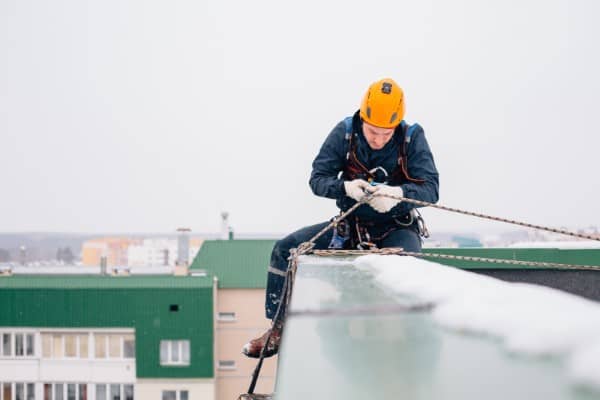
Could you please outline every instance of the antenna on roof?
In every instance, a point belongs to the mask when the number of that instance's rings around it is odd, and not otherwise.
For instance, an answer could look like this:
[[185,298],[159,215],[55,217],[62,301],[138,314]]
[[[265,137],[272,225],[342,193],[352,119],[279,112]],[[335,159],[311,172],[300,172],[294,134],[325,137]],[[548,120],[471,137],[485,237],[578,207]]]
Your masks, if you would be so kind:
[[222,221],[221,222],[221,226],[220,239],[223,240],[228,240],[229,238],[230,233],[229,233],[231,228],[230,228],[228,220],[230,214],[226,211],[222,211],[221,214]]

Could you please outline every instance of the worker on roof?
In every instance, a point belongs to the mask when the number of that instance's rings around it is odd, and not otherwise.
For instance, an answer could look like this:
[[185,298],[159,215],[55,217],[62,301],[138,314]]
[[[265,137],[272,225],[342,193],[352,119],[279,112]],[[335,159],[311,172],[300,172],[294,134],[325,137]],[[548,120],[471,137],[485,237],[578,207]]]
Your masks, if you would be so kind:
[[[357,112],[337,124],[326,139],[312,165],[310,185],[315,195],[336,199],[338,206],[343,212],[353,206],[367,194],[374,193],[414,199],[434,203],[438,200],[438,173],[422,127],[417,124],[410,125],[404,121],[405,100],[403,91],[393,79],[381,79],[370,85]],[[422,219],[414,204],[383,196],[373,196],[368,202],[360,206],[333,230],[316,240],[314,249],[363,249],[393,247],[401,247],[406,251],[421,252],[421,236],[427,235]],[[266,298],[266,315],[270,320],[274,318],[278,308],[288,265],[289,250],[310,239],[330,223],[324,222],[297,231],[278,241],[273,248],[268,274]],[[278,322],[259,338],[252,340],[244,346],[243,353],[249,357],[258,358],[269,336],[270,338],[263,355],[269,357],[277,353],[283,327],[282,318],[278,318]]]

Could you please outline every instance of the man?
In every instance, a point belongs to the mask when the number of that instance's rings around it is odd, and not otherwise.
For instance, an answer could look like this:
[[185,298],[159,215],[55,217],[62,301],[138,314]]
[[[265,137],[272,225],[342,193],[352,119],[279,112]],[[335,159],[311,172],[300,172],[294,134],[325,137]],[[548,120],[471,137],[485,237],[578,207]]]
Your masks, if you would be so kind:
[[[375,193],[409,198],[435,203],[438,199],[438,173],[422,128],[417,123],[411,126],[403,121],[405,110],[403,90],[391,79],[383,79],[372,84],[368,89],[357,112],[338,124],[328,136],[313,163],[310,185],[316,195],[336,199],[338,207],[343,211],[349,209],[367,193]],[[421,251],[419,222],[420,218],[413,204],[382,196],[375,196],[359,207],[337,229],[322,236],[315,243],[314,249],[341,248],[402,247],[405,251],[417,252]],[[297,231],[277,242],[273,248],[268,275],[266,299],[266,315],[270,320],[274,318],[278,308],[288,265],[289,250],[310,239],[330,222],[324,222]],[[263,356],[269,357],[277,353],[283,327],[283,323],[277,323],[262,336],[247,343],[242,350],[249,357],[259,357],[269,334],[272,334]]]

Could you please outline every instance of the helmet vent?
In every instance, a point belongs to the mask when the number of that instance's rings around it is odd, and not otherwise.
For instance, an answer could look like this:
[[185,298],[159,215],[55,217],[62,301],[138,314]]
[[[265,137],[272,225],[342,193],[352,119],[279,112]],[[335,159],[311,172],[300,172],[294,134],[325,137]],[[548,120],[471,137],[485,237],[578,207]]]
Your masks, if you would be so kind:
[[382,93],[387,94],[391,94],[392,88],[392,84],[388,82],[383,82],[382,85],[382,90],[381,88]]

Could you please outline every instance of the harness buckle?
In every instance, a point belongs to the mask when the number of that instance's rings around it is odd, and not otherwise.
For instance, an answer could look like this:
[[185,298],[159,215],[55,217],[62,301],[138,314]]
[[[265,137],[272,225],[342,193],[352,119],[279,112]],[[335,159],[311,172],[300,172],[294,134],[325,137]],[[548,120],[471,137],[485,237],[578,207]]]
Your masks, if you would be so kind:
[[389,175],[387,171],[382,166],[378,166],[368,171],[371,177],[368,181],[372,184],[387,184],[388,182]]
[[424,238],[428,238],[431,236],[430,235],[429,231],[421,214],[416,208],[413,208],[410,213],[413,218],[416,218],[417,223],[417,227],[419,235]]

